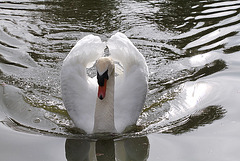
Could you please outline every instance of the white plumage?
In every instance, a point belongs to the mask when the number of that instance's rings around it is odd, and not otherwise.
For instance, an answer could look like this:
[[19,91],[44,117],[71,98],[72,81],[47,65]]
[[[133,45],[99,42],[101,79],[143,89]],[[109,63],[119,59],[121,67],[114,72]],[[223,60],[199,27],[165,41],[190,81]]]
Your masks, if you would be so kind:
[[123,65],[124,72],[115,78],[114,97],[114,121],[117,132],[121,133],[128,126],[136,123],[144,105],[147,91],[148,69],[144,58],[142,55],[125,35],[121,33],[117,33],[108,40],[107,44],[101,41],[101,39],[97,36],[89,35],[78,41],[65,59],[63,63],[61,74],[61,79],[62,95],[65,107],[76,126],[88,133],[93,133],[94,121],[94,116],[97,97],[97,88],[98,86],[96,77],[90,78],[86,73],[86,67],[93,65],[97,59],[103,56],[106,45],[109,49],[110,56],[113,60]]

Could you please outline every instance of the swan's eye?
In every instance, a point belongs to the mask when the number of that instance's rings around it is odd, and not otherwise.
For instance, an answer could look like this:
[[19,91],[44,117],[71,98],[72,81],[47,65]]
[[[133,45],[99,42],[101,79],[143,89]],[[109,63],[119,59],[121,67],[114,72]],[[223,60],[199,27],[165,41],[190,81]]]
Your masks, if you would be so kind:
[[104,79],[107,79],[107,81],[109,77],[108,76],[108,70],[106,70],[101,76],[97,71],[97,78],[99,86],[104,86]]

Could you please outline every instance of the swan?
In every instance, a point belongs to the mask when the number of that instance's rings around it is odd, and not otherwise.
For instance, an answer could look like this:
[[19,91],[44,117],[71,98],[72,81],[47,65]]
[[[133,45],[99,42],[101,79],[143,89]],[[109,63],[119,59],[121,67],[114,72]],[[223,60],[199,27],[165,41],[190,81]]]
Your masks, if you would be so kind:
[[[83,130],[88,134],[109,132],[112,133],[122,133],[129,126],[136,124],[145,102],[148,86],[148,68],[144,57],[127,37],[127,36],[119,32],[110,37],[110,39],[106,42],[101,41],[100,37],[92,35],[88,35],[77,42],[66,57],[63,62],[61,73],[61,86],[63,103],[75,125],[77,127]],[[95,63],[97,76],[91,78],[87,73],[86,69],[92,67]],[[108,48],[110,56],[105,57],[103,56],[105,48]]]

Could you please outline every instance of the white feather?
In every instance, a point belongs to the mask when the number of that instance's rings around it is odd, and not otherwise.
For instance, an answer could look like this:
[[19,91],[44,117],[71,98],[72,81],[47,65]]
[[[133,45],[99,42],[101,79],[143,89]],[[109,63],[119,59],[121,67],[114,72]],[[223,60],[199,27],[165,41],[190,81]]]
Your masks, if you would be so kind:
[[122,132],[127,126],[135,124],[143,108],[147,92],[148,84],[147,86],[148,76],[148,68],[146,64],[145,60],[143,56],[132,43],[123,33],[117,33],[108,40],[107,44],[110,53],[113,60],[118,61],[123,65],[124,71],[123,76],[118,77],[116,78],[115,87],[114,109],[115,125],[117,131]]
[[98,36],[89,35],[77,42],[77,43],[73,48],[65,59],[63,63],[61,74],[61,79],[62,97],[66,108],[75,125],[83,130],[88,133],[91,133],[93,129],[95,108],[97,93],[97,80],[92,78],[88,77],[86,73],[86,67],[93,62],[103,55],[106,45],[101,40]]
[[[63,65],[61,75],[62,97],[66,108],[75,125],[88,133],[92,133],[94,125],[94,117],[97,94],[97,79],[88,77],[86,73],[86,67],[95,62],[100,57],[103,55],[106,44],[102,42],[98,36],[89,35],[80,40],[73,48],[65,59]],[[118,72],[115,83],[114,106],[114,118],[116,130],[121,133],[128,126],[136,123],[144,105],[147,91],[148,69],[144,57],[124,34],[120,33],[117,33],[108,40],[107,45],[109,49],[110,55],[114,61],[118,61],[124,68],[124,72]]]

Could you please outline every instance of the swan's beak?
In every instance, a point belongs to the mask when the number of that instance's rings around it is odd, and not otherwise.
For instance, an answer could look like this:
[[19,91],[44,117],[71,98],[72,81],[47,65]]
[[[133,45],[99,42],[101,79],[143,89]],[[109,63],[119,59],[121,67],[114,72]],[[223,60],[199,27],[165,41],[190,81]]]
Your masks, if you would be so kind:
[[98,98],[102,100],[102,98],[103,100],[106,94],[106,90],[108,77],[108,70],[105,72],[101,75],[100,76],[98,72],[97,71],[97,76],[99,88],[98,89]]
[[98,93],[98,98],[102,100],[102,98],[103,100],[106,94],[107,80],[108,79],[104,79],[104,83],[103,86],[100,86],[99,84]]

